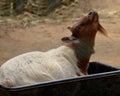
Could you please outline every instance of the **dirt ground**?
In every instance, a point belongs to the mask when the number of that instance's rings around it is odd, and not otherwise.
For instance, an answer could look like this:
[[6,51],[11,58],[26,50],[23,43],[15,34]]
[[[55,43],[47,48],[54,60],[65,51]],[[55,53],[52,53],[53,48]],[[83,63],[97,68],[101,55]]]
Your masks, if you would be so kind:
[[[69,29],[68,31],[66,27],[72,23],[68,22],[66,23],[57,23],[59,24],[53,23],[48,23],[40,24],[36,26],[30,28],[26,30],[24,29],[15,29],[15,31],[9,33],[9,36],[5,36],[4,38],[0,38],[0,60],[1,64],[12,57],[13,57],[26,52],[40,50],[40,51],[44,51],[48,50],[52,48],[55,48],[64,44],[61,42],[61,38],[65,36],[69,36],[70,34]],[[98,33],[96,39],[95,50],[95,54],[92,56],[91,61],[97,61],[109,64],[120,67],[119,61],[120,63],[120,41],[119,24],[120,20],[116,19],[112,20],[112,21],[108,19],[102,19],[101,22],[108,32],[108,35],[110,35],[111,39],[104,36]]]
[[[0,37],[0,64],[2,64],[6,61],[13,57],[17,56],[17,55],[31,51],[35,51],[37,50],[42,51],[46,51],[52,48],[55,48],[60,46],[64,44],[61,42],[61,38],[65,36],[69,36],[71,34],[68,29],[67,31],[67,26],[71,25],[74,22],[70,21],[65,22],[65,21],[63,22],[51,22],[39,23],[38,25],[29,27],[27,28],[18,28],[17,29],[16,24],[11,25],[11,27],[10,28],[5,26],[1,28],[0,26],[0,32],[1,32],[5,31],[6,33],[7,34],[2,37]],[[111,5],[112,7],[112,1],[114,1],[115,0],[111,0],[111,3],[107,4],[110,6],[105,7],[105,5],[97,9],[100,14],[100,21],[101,23],[107,31],[110,38],[108,38],[98,33],[96,37],[95,48],[95,54],[93,54],[90,61],[96,61],[104,63],[118,67],[120,67],[120,18],[118,10],[118,6],[120,5],[120,1],[118,0],[116,0],[117,2],[116,1],[117,7],[114,3],[114,8],[110,8]],[[100,7],[96,5],[95,8]],[[110,0],[106,0],[106,2],[108,1]],[[105,9],[100,9],[103,8]]]

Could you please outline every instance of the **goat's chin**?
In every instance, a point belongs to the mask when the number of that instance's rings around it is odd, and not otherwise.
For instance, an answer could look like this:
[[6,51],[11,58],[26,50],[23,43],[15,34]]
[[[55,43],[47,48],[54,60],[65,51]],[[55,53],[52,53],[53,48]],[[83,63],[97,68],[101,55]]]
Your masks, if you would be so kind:
[[80,41],[79,39],[78,39],[76,40],[75,40],[72,42],[76,44],[81,42]]

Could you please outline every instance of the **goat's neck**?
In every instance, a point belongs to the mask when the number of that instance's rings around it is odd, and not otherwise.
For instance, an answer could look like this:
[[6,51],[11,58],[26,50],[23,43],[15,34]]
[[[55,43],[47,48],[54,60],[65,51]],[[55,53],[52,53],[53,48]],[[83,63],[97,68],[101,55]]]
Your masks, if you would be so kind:
[[67,45],[70,47],[74,50],[76,57],[78,60],[77,64],[78,62],[78,66],[84,74],[87,74],[87,70],[89,65],[87,64],[89,64],[89,60],[91,56],[94,52],[94,41],[92,40],[78,40],[80,41]]
[[73,45],[73,48],[75,52],[77,59],[80,60],[86,58],[90,58],[91,54],[94,53],[94,42],[89,40],[79,40],[79,42],[71,44]]

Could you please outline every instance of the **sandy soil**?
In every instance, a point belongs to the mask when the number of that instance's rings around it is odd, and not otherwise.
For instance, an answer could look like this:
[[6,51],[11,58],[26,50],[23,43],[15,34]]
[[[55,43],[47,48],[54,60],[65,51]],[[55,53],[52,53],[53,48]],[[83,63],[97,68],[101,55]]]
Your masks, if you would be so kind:
[[[0,37],[0,64],[2,64],[9,59],[20,54],[25,53],[30,51],[34,51],[38,50],[43,51],[49,50],[49,49],[58,47],[64,44],[61,42],[61,38],[65,36],[69,36],[70,34],[69,29],[68,31],[66,27],[72,24],[72,22],[70,21],[68,22],[61,22],[57,23],[55,22],[41,23],[36,26],[33,26],[26,29],[20,28],[15,27],[15,25],[7,29],[6,28],[6,26],[4,26],[5,28],[0,28],[0,32],[5,31],[7,32],[7,35]],[[113,14],[116,14],[117,12],[113,10],[118,10],[118,7],[115,6],[115,9],[111,8],[111,10],[109,6],[107,6],[107,8],[103,10],[103,9],[98,8],[98,11],[102,13],[103,12],[104,14],[100,16],[100,21],[101,23],[105,28],[108,32],[108,36],[109,34],[110,38],[108,38],[98,33],[96,37],[95,50],[95,54],[91,57],[91,61],[97,61],[112,65],[118,67],[120,67],[120,27],[120,23],[119,14],[113,16]],[[105,17],[108,11],[112,13],[109,13],[108,16],[109,17]],[[120,5],[120,1],[118,0],[115,1],[119,1],[115,3]],[[111,5],[113,0],[111,0]],[[106,6],[104,5],[101,8]],[[14,26],[14,30],[12,27]],[[98,7],[100,6],[95,5]],[[110,0],[105,0],[108,1]]]

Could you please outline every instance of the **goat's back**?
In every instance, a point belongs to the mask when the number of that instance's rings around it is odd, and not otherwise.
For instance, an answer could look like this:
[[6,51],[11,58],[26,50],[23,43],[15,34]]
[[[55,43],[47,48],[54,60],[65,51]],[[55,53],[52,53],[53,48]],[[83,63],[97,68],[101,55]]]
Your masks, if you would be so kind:
[[[29,84],[33,84],[38,82],[42,82],[59,79],[67,78],[76,76],[76,72],[79,71],[79,70],[75,64],[77,61],[76,60],[74,56],[68,56],[70,55],[74,55],[72,51],[69,49],[62,47],[61,48],[50,50],[52,51],[44,52],[38,52],[40,51],[26,53],[22,55],[20,55],[11,59],[2,65],[0,69],[0,79],[1,85],[10,86],[17,86]],[[72,64],[73,62],[74,64]],[[65,50],[66,49],[68,50]]]

